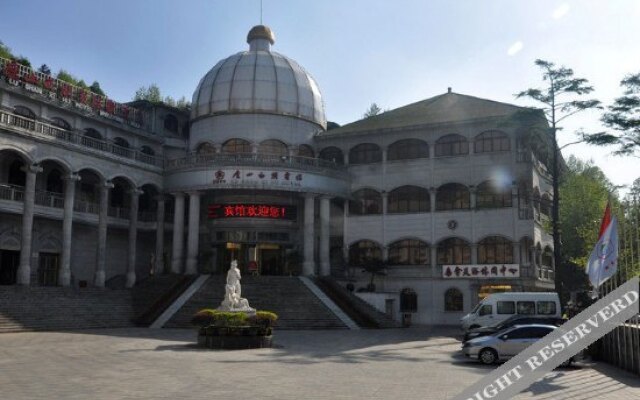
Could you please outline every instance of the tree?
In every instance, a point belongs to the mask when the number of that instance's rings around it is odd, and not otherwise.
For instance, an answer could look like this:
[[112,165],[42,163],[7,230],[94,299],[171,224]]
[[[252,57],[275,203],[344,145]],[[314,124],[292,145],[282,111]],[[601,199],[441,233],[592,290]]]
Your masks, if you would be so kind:
[[51,75],[51,71],[49,67],[45,64],[42,64],[38,69],[38,71],[46,75]]
[[365,113],[364,112],[363,118],[368,118],[379,114],[383,111],[382,110],[375,102],[373,103],[372,103]]
[[57,79],[68,83],[73,85],[77,85],[77,79],[72,75],[68,72],[66,70],[60,69],[56,75]]
[[640,73],[625,77],[620,84],[624,89],[624,96],[616,98],[611,106],[607,106],[607,112],[603,114],[601,120],[607,127],[619,132],[619,134],[608,133],[608,132],[589,135],[587,138],[587,142],[597,145],[619,145],[619,148],[613,153],[619,155],[630,155],[640,157]]
[[[557,143],[557,132],[561,129],[559,124],[566,119],[582,111],[601,108],[600,101],[593,99],[582,100],[581,96],[590,94],[594,89],[588,84],[588,80],[574,77],[574,70],[562,66],[558,67],[547,61],[536,59],[535,64],[542,69],[542,75],[545,87],[528,89],[517,94],[515,98],[529,98],[543,104],[543,114],[537,113],[545,118],[551,143],[551,171],[553,191],[552,220],[552,231],[554,247],[554,260],[556,268],[555,280],[556,288],[562,295],[563,291],[563,283],[561,279],[562,274],[558,272],[562,265],[562,254],[559,225],[559,206],[560,196],[559,191],[560,149]],[[533,116],[537,114],[529,112]]]
[[147,87],[143,86],[139,88],[136,92],[134,96],[134,101],[139,100],[144,100],[149,101],[155,103],[160,103],[163,99],[159,88],[156,84],[152,84]]
[[92,93],[97,94],[103,96],[105,96],[105,94],[101,88],[99,82],[95,81],[89,87],[89,89]]
[[15,57],[15,61],[20,64],[28,67],[31,68],[31,64],[28,58],[21,55],[17,57]]
[[177,101],[176,106],[177,108],[186,109],[190,109],[191,105],[191,103],[184,97],[186,96],[183,96]]
[[8,59],[12,59],[14,56],[11,51],[12,50],[1,41],[0,42],[0,57],[3,58]]
[[176,107],[176,101],[170,96],[166,96],[163,101],[164,103],[165,104],[172,107]]

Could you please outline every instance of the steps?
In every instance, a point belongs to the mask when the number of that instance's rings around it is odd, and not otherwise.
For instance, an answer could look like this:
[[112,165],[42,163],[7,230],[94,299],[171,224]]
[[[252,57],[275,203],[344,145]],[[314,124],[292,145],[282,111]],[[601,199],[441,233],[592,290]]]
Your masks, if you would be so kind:
[[157,275],[148,277],[142,281],[137,283],[133,291],[133,308],[136,316],[135,321],[136,325],[141,326],[148,326],[156,320],[159,315],[163,313],[198,276],[192,275],[167,274],[165,275]]
[[90,288],[77,289],[57,287],[34,287],[0,286],[0,333],[37,330],[70,330],[77,329],[127,327],[133,326],[132,321],[134,314],[131,291]]
[[[276,312],[279,318],[275,328],[280,330],[289,329],[343,329],[347,328],[297,277],[253,276],[242,277],[242,297],[247,298],[252,308]],[[190,319],[198,311],[205,308],[217,308],[221,302],[224,294],[225,276],[212,276],[176,314],[164,326],[168,328],[191,328]]]

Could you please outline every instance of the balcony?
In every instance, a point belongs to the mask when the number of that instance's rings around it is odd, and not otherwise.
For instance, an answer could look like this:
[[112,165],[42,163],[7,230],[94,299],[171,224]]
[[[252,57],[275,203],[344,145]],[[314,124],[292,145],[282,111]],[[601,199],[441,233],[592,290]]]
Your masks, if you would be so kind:
[[79,132],[64,129],[48,124],[4,111],[0,111],[0,127],[7,127],[13,130],[19,128],[16,132],[22,133],[26,133],[30,136],[35,136],[70,144],[79,148],[88,149],[102,153],[110,153],[117,156],[157,167],[162,167],[163,163],[162,158],[151,155],[132,149],[120,146],[106,141],[85,136]]
[[293,156],[284,156],[267,154],[247,153],[211,153],[207,154],[192,154],[186,157],[177,159],[169,160],[165,161],[165,169],[168,171],[176,171],[202,168],[206,169],[229,166],[245,166],[271,168],[289,168],[302,171],[331,173],[341,175],[347,173],[347,168],[334,162],[316,158]]

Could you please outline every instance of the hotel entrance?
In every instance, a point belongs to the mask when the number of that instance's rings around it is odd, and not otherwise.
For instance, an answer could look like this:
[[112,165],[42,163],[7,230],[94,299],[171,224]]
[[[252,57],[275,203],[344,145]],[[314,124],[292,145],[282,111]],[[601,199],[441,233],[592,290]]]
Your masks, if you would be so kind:
[[239,268],[243,274],[258,275],[285,275],[285,245],[269,243],[255,243],[257,244],[228,242],[217,246],[219,255],[218,260],[221,264],[219,270],[225,272],[233,259],[237,260]]

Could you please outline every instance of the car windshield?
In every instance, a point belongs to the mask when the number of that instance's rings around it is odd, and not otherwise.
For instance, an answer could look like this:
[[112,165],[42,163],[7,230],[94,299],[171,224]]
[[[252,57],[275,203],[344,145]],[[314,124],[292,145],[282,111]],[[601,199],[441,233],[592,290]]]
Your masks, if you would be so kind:
[[483,304],[481,301],[480,303],[479,303],[474,307],[470,313],[471,314],[475,314],[478,310]]
[[520,318],[519,316],[513,316],[509,318],[494,325],[493,327],[499,330],[501,330],[507,327],[509,327],[513,325],[513,321],[514,321]]

